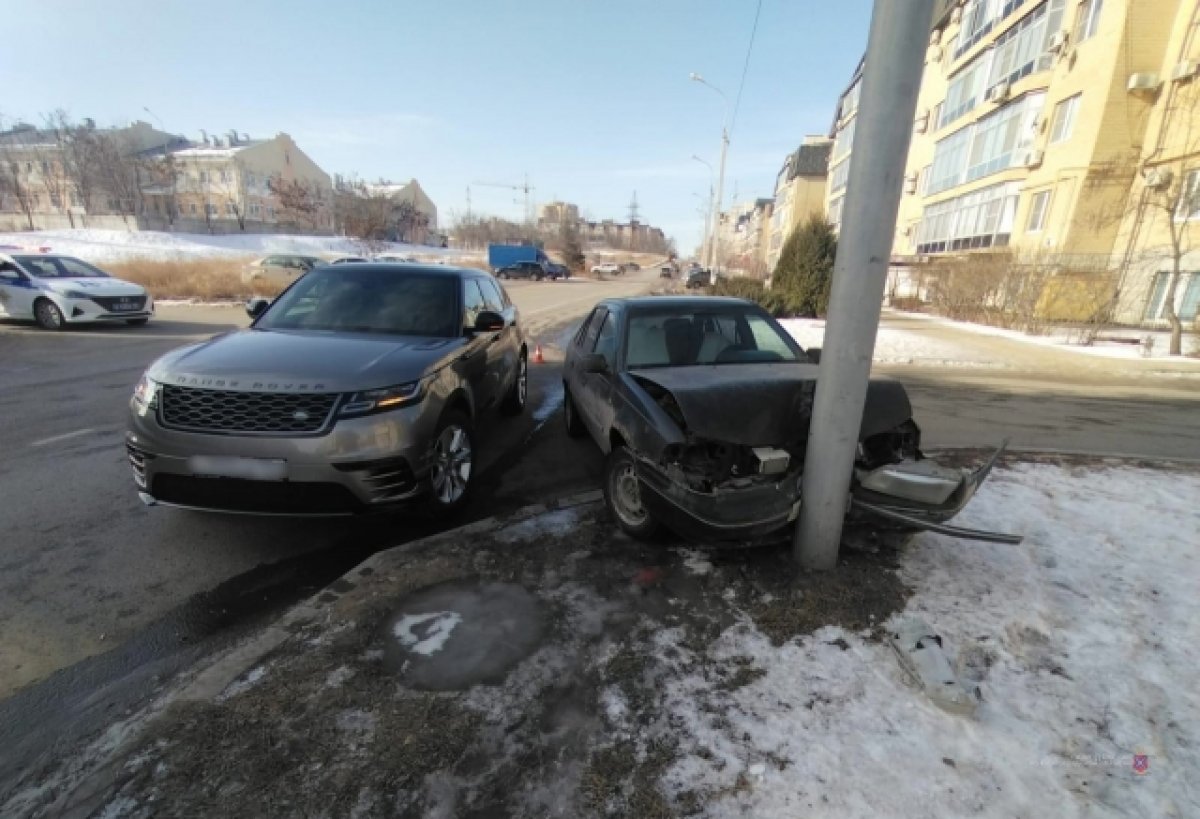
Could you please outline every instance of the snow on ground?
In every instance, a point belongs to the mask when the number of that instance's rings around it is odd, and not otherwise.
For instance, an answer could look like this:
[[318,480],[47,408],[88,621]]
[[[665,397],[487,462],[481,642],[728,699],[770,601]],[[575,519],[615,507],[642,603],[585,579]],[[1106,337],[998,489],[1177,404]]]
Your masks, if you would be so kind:
[[[1195,616],[1200,578],[1200,475],[1122,467],[1089,469],[1028,464],[995,473],[956,524],[1023,532],[1026,541],[1018,547],[966,542],[922,533],[902,553],[901,574],[915,591],[903,616],[921,616],[939,631],[963,681],[980,686],[983,699],[975,718],[950,715],[909,685],[889,646],[833,626],[775,648],[747,617],[721,636],[715,658],[750,657],[767,675],[733,692],[714,687],[676,629],[658,633],[656,657],[673,658],[679,675],[669,682],[665,720],[678,731],[680,756],[663,781],[673,793],[698,792],[705,816],[1059,816],[1199,816],[1200,794],[1193,777],[1200,766],[1200,694],[1194,679],[1200,663],[1200,620]],[[1135,755],[1146,755],[1147,771],[1140,775],[1134,768]]]
[[[878,332],[873,359],[875,363],[908,364],[980,368],[1005,368],[1005,364],[964,349],[959,345],[881,323]],[[804,348],[823,346],[825,319],[781,319],[780,324]]]
[[[1200,365],[1200,359],[1184,359],[1168,356],[1170,331],[1142,328],[1108,328],[1101,331],[1097,339],[1090,345],[1081,344],[1083,331],[1075,328],[1049,327],[1044,335],[1031,335],[1020,331],[954,320],[922,313],[904,312],[903,316],[921,319],[982,335],[996,336],[1022,342],[1086,355],[1122,359],[1141,359],[1146,358],[1191,361]],[[1183,351],[1186,356],[1200,353],[1200,336],[1185,333]],[[1151,341],[1150,355],[1146,355],[1141,342],[1147,338]],[[1134,338],[1140,343],[1128,343]]]
[[[65,229],[30,232],[0,233],[0,245],[35,248],[49,247],[51,252],[73,255],[98,264],[133,259],[175,260],[218,256],[233,257],[258,256],[274,253],[297,253],[329,256],[359,254],[363,252],[363,244],[357,240],[343,237],[260,234],[230,234],[220,235],[90,229]],[[384,242],[373,252],[451,258],[462,255],[460,251],[432,247]]]

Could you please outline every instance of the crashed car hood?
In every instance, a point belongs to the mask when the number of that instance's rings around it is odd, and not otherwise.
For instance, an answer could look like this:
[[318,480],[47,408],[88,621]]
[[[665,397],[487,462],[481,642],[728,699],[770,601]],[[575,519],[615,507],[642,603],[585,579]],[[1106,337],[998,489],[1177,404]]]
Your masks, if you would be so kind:
[[[819,366],[807,363],[779,362],[640,369],[629,371],[635,382],[654,385],[671,393],[679,407],[686,425],[685,432],[700,438],[749,446],[777,446],[802,441],[807,435]],[[872,378],[869,387],[859,439],[893,429],[913,417],[906,391],[900,383],[884,378]]]

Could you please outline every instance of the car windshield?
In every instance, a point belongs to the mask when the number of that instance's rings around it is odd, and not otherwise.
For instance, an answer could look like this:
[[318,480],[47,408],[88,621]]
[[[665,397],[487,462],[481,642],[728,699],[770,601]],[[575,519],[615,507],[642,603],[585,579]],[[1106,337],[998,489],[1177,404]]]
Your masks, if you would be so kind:
[[398,274],[394,271],[344,268],[318,268],[299,280],[280,297],[255,325],[255,329],[378,333],[411,336],[456,337],[462,332],[458,300],[459,280],[451,276],[410,274]]
[[679,309],[636,312],[629,317],[626,339],[626,367],[630,369],[708,365],[732,363],[762,363],[805,360],[802,349],[771,319],[757,308],[732,306],[709,309]]
[[27,271],[38,278],[107,278],[108,274],[103,271],[76,258],[64,256],[40,255],[22,255],[11,257],[16,261]]

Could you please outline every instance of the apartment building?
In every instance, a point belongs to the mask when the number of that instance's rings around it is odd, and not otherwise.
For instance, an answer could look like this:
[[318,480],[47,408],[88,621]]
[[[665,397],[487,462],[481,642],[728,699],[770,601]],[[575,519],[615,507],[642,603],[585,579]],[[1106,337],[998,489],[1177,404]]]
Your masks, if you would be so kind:
[[825,194],[825,211],[827,219],[836,231],[840,230],[841,218],[850,166],[850,156],[857,123],[857,114],[861,93],[864,60],[860,60],[847,87],[840,96],[830,132],[831,147],[829,156]]
[[732,204],[729,209],[721,213],[718,226],[719,236],[720,269],[732,275],[765,278],[769,272],[766,263],[765,250],[769,247],[774,201],[768,197]]
[[[1197,0],[968,0],[948,6],[935,21],[928,48],[893,248],[893,266],[913,268],[947,256],[1005,248],[1046,260],[1064,277],[1118,276],[1122,322],[1154,318],[1148,306],[1161,265],[1144,261],[1162,247],[1163,231],[1144,212],[1135,229],[1128,205],[1145,185],[1144,172],[1158,164],[1178,163],[1188,150],[1178,139],[1154,135],[1179,132],[1183,118],[1166,110],[1179,85],[1190,85],[1196,72],[1176,67],[1191,56]],[[854,83],[840,102],[837,136],[853,129]],[[839,152],[836,141],[829,185],[830,219],[838,222]],[[1184,300],[1191,278],[1177,296]]]
[[796,227],[814,214],[826,214],[826,183],[833,140],[826,136],[806,136],[797,150],[787,156],[777,176],[773,210],[769,227],[765,234],[765,247],[760,253],[768,271],[773,270],[778,261],[784,243]]

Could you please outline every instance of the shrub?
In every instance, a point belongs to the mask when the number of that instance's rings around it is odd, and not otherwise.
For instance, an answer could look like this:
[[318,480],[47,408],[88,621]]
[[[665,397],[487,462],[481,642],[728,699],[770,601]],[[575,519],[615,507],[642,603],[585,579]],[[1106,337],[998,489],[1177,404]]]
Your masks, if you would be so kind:
[[785,314],[815,317],[827,313],[835,257],[837,248],[837,238],[830,224],[821,216],[813,215],[790,235],[784,245],[773,275],[770,293],[778,311]]

